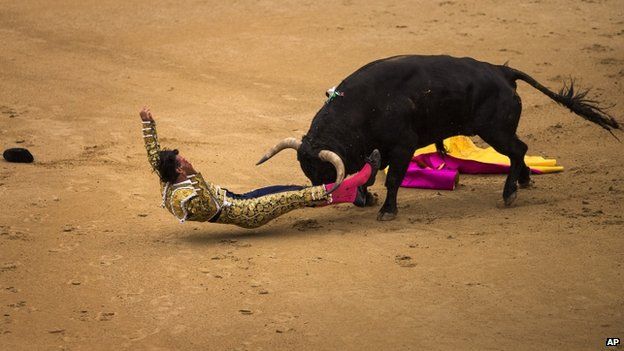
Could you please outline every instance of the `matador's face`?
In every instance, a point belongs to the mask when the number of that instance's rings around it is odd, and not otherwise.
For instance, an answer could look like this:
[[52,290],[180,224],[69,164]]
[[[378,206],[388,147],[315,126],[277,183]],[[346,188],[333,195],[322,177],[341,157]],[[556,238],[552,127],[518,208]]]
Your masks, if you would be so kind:
[[176,157],[177,165],[176,169],[179,173],[190,174],[194,173],[193,165],[182,156],[178,154]]

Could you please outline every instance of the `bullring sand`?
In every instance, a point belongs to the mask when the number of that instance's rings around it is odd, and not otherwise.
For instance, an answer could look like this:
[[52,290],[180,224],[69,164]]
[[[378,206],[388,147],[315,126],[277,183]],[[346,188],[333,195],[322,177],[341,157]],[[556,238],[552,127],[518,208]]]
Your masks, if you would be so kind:
[[[528,73],[553,90],[560,89],[563,79],[574,76],[581,87],[594,87],[593,97],[617,105],[609,111],[622,121],[624,62],[624,8],[620,0],[440,1],[135,1],[2,1],[0,17],[0,148],[27,147],[36,156],[35,164],[0,164],[0,350],[601,350],[607,337],[624,337],[623,217],[624,181],[622,145],[605,131],[573,115],[524,83],[518,84],[524,107],[518,134],[529,146],[529,154],[555,158],[567,169],[562,173],[534,177],[536,188],[521,191],[513,208],[500,206],[504,176],[461,176],[459,188],[451,192],[405,189],[399,191],[399,217],[385,224],[375,221],[377,208],[334,207],[293,212],[255,231],[198,222],[181,224],[160,208],[157,177],[150,172],[141,140],[138,110],[147,103],[156,114],[162,145],[179,148],[209,180],[239,191],[276,183],[307,183],[292,152],[284,152],[259,168],[253,165],[265,150],[284,137],[303,135],[323,102],[324,91],[370,60],[400,54],[450,54],[510,65]],[[384,198],[383,174],[371,189]]]

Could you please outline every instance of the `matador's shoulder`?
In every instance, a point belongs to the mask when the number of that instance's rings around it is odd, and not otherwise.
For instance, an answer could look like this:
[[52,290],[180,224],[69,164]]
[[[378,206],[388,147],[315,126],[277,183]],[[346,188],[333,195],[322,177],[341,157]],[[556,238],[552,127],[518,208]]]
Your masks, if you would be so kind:
[[168,197],[167,197],[165,205],[169,210],[175,216],[181,221],[183,221],[187,219],[189,215],[187,204],[191,199],[195,198],[198,194],[195,188],[191,185],[187,186],[176,187],[172,189]]

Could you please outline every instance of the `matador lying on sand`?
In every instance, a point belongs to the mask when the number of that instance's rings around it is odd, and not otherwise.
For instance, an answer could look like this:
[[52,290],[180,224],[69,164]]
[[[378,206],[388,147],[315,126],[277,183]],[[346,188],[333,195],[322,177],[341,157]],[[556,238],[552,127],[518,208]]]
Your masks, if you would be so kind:
[[[358,196],[358,187],[373,185],[380,161],[380,153],[376,150],[368,157],[367,162],[359,172],[341,182],[344,177],[344,170],[337,168],[337,183],[309,187],[290,185],[282,185],[266,187],[243,194],[237,194],[213,184],[205,181],[200,173],[195,171],[191,163],[179,154],[177,150],[161,150],[158,141],[155,121],[149,109],[145,107],[139,112],[143,125],[143,136],[150,164],[160,177],[163,203],[161,205],[182,222],[189,221],[212,222],[235,225],[246,228],[259,227],[280,216],[295,209],[306,207],[318,207],[332,204],[354,202]],[[332,155],[327,155],[328,162],[331,162]]]

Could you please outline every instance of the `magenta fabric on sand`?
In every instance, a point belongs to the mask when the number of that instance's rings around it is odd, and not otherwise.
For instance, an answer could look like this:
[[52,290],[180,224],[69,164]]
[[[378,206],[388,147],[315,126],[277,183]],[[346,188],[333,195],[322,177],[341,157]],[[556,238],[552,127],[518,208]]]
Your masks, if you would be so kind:
[[[405,187],[446,190],[453,190],[457,183],[459,173],[472,174],[507,174],[509,170],[509,165],[483,163],[478,161],[466,160],[447,155],[443,158],[437,153],[427,153],[414,156],[409,165],[401,186]],[[531,169],[532,173],[538,174],[542,173],[534,169]]]

